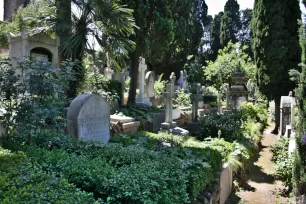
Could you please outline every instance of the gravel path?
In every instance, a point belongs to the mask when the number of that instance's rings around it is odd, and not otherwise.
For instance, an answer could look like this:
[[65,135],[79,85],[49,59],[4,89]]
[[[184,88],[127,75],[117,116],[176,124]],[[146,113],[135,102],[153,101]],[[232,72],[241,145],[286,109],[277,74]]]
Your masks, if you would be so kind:
[[261,149],[258,155],[258,159],[254,161],[254,165],[251,170],[251,174],[246,187],[242,189],[234,195],[233,194],[227,203],[232,204],[240,203],[251,204],[272,204],[276,203],[280,204],[285,203],[283,204],[291,203],[289,198],[285,197],[282,193],[285,189],[281,182],[276,180],[268,174],[273,171],[272,153],[268,150],[270,149],[270,145],[274,145],[276,141],[276,135],[271,134],[272,129],[266,129],[263,135],[263,138],[261,142]]

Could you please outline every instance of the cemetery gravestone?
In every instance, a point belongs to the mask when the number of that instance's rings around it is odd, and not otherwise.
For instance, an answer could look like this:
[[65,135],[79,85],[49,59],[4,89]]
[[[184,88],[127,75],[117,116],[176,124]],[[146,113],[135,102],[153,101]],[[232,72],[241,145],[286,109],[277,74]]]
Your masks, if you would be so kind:
[[100,95],[90,94],[82,94],[74,99],[69,107],[67,116],[68,122],[67,126],[69,134],[74,138],[86,141],[99,141],[107,144],[110,138],[110,109],[108,104],[105,99],[103,99]]
[[280,126],[279,135],[284,135],[286,131],[286,126],[291,124],[291,111],[292,101],[293,97],[289,96],[283,96],[281,97],[280,114]]
[[145,60],[144,58],[140,58],[139,71],[138,79],[139,87],[139,93],[137,97],[136,98],[136,103],[138,104],[151,106],[152,104],[147,96],[147,93],[145,91],[145,73],[147,69],[147,64],[146,66]]
[[149,98],[153,98],[155,95],[154,87],[155,79],[155,75],[153,71],[149,71],[149,73],[148,71],[145,78],[146,86],[146,91],[147,95]]
[[172,71],[172,73],[170,76],[170,81],[166,86],[166,91],[163,95],[165,100],[166,108],[165,117],[165,121],[166,122],[162,123],[162,129],[169,130],[172,128],[174,128],[176,125],[176,123],[172,121],[172,112],[173,108],[172,105],[172,100],[174,96],[174,85],[176,78],[175,74]]

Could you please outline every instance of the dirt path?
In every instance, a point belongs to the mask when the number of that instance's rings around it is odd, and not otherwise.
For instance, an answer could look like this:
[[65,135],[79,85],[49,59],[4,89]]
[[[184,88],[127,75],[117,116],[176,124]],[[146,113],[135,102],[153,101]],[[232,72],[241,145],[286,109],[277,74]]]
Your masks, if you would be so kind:
[[277,181],[272,177],[268,174],[273,170],[273,163],[271,160],[272,154],[269,150],[270,145],[274,145],[276,141],[276,135],[271,134],[271,129],[266,129],[263,135],[263,138],[261,142],[261,149],[258,155],[257,161],[255,159],[254,165],[251,170],[251,175],[246,188],[242,189],[230,198],[228,203],[232,204],[236,203],[255,204],[259,204],[290,203],[289,198],[284,197],[281,192],[284,192],[284,187],[280,181]]

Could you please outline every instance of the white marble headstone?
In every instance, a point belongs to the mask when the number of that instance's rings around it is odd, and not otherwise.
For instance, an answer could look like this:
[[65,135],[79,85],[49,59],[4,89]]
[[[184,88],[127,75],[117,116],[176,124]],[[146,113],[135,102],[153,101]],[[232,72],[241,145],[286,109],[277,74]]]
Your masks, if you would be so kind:
[[69,107],[67,116],[68,120],[68,125],[67,123],[68,130],[70,135],[77,139],[88,141],[99,141],[107,144],[110,138],[110,109],[108,104],[102,96],[93,94],[82,94],[74,99]]
[[155,96],[154,86],[155,80],[155,75],[153,71],[148,71],[150,72],[147,72],[145,77],[146,85],[146,92],[148,97],[151,98]]

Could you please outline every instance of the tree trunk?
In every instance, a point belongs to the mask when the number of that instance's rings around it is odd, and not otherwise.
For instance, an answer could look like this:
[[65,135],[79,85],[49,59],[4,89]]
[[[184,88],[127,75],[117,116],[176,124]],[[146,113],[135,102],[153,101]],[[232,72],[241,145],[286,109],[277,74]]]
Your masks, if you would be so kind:
[[273,131],[274,134],[278,134],[280,125],[280,101],[281,97],[280,96],[276,96],[278,97],[275,97],[275,127]]
[[136,96],[136,92],[138,79],[138,75],[139,59],[140,55],[138,54],[139,52],[137,50],[137,46],[136,46],[135,50],[132,54],[131,52],[131,61],[130,74],[131,78],[130,82],[130,86],[128,100],[128,104],[132,104],[135,103]]

